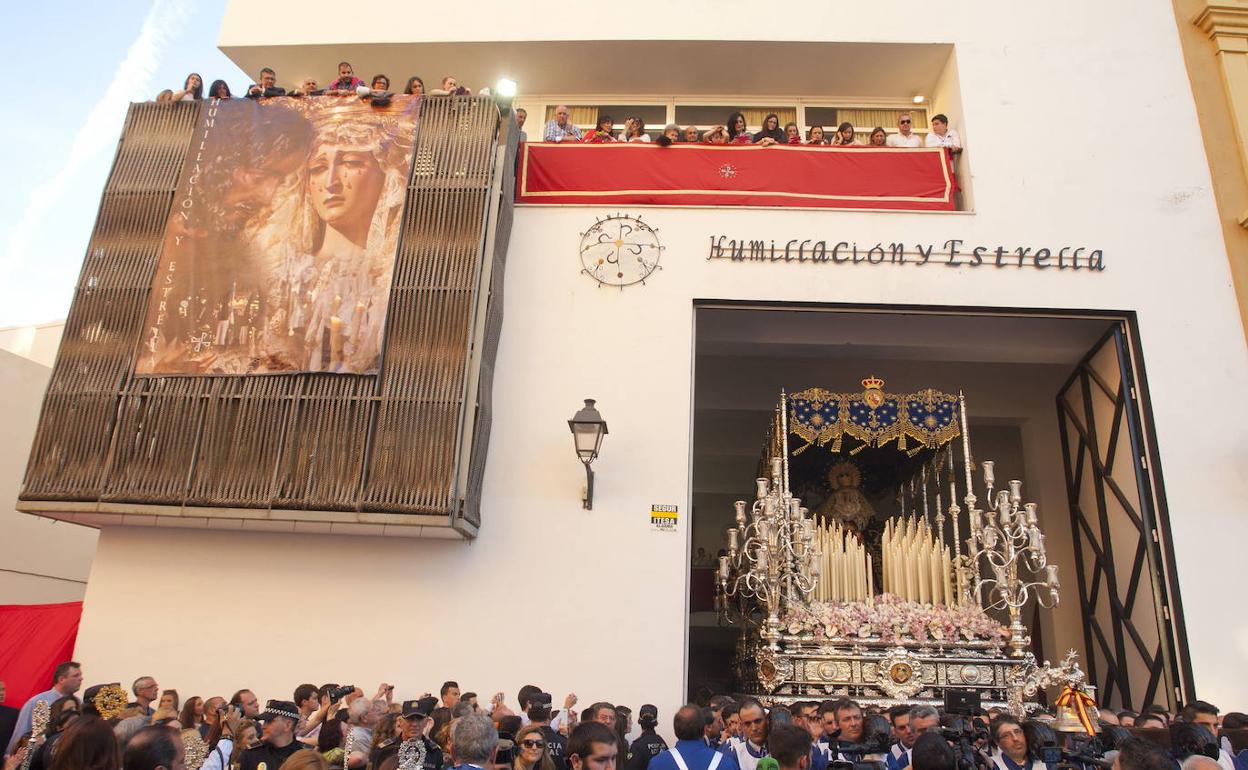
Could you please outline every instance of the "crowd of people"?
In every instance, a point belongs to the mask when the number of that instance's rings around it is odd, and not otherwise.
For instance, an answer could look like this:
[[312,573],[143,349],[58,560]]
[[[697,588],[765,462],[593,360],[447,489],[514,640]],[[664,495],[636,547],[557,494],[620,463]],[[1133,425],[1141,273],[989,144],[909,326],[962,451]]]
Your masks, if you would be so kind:
[[[899,113],[896,133],[889,134],[882,126],[873,128],[864,144],[851,123],[843,121],[829,138],[823,126],[813,125],[804,134],[797,123],[790,121],[781,128],[778,114],[767,114],[760,130],[752,133],[748,130],[744,113],[737,111],[729,115],[725,123],[703,130],[696,126],[681,127],[675,124],[667,124],[656,141],[647,133],[644,121],[638,116],[627,116],[620,134],[614,133],[614,120],[611,115],[600,114],[595,128],[585,131],[570,121],[570,109],[565,105],[557,105],[552,119],[545,124],[542,137],[545,142],[559,143],[570,142],[600,143],[623,142],[654,142],[666,146],[677,144],[746,145],[801,145],[855,147],[892,147],[896,148],[945,147],[953,154],[961,153],[962,145],[957,132],[949,127],[949,118],[943,114],[934,115],[930,120],[931,131],[924,137],[913,131],[913,118],[909,112]],[[521,116],[518,109],[517,119],[522,128],[527,115]]]
[[[934,115],[930,121],[930,130],[925,136],[913,131],[913,117],[908,111],[898,114],[896,132],[889,133],[881,126],[874,127],[865,137],[859,136],[851,122],[841,122],[830,136],[822,125],[811,126],[804,132],[792,120],[781,127],[778,115],[773,113],[766,116],[759,132],[749,132],[743,112],[733,112],[723,124],[705,128],[668,124],[656,138],[649,133],[641,116],[627,116],[620,132],[616,133],[614,118],[601,113],[594,128],[585,130],[570,122],[570,109],[565,105],[557,105],[553,118],[544,124],[541,141],[554,143],[575,142],[598,143],[623,142],[653,142],[666,146],[678,144],[745,145],[788,145],[915,148],[920,147],[945,147],[954,155],[962,151],[961,139],[945,114]],[[385,74],[375,74],[368,83],[356,76],[352,64],[339,62],[337,77],[322,88],[315,78],[307,78],[289,90],[277,85],[277,73],[265,66],[243,96],[249,98],[336,96],[357,95],[381,106],[396,92],[391,90],[391,79]],[[214,80],[205,92],[202,76],[190,72],[180,90],[164,89],[155,101],[192,101],[206,98],[229,99],[234,97],[226,80]],[[470,95],[472,91],[459,84],[456,76],[446,75],[437,88],[426,91],[423,78],[410,76],[400,93],[407,95]],[[528,111],[519,107],[514,112],[523,142],[528,138],[524,130]],[[489,95],[488,88],[480,92]]]
[[1245,770],[1248,752],[1234,753],[1248,729],[1248,714],[1219,712],[1213,705],[1197,700],[1174,715],[1153,704],[1137,712],[1100,710],[1097,734],[1057,731],[1052,712],[1041,711],[1023,722],[1000,708],[974,714],[945,713],[930,705],[863,706],[848,698],[827,701],[801,700],[768,708],[755,699],[719,695],[680,707],[672,718],[673,746],[658,734],[659,709],[648,703],[637,710],[603,701],[577,711],[578,696],[569,693],[557,709],[550,694],[531,684],[520,688],[512,710],[501,691],[485,702],[453,681],[411,700],[396,701],[394,686],[383,682],[370,696],[354,685],[300,684],[289,699],[268,699],[263,707],[254,691],[242,688],[230,696],[182,697],[150,676],[137,678],[127,692],[117,683],[93,685],[77,696],[83,682],[82,666],[71,660],[56,667],[52,688],[29,699],[19,711],[5,705],[0,713],[0,746],[6,746],[4,770],[372,770],[915,770],[1091,770]]
[[[225,79],[214,80],[205,90],[203,76],[193,72],[187,75],[181,89],[164,89],[156,97],[156,102],[194,101],[210,98],[216,99],[333,96],[360,96],[379,102],[394,95],[390,78],[385,74],[376,74],[367,82],[356,76],[352,65],[346,61],[338,63],[338,76],[322,88],[315,78],[306,78],[293,88],[288,89],[277,85],[278,80],[276,71],[269,67],[262,68],[256,82],[251,84],[242,95],[234,95]],[[439,87],[427,91],[423,79],[418,76],[410,76],[399,93],[412,96],[431,95],[470,95],[472,91],[459,85],[455,76],[447,75],[440,82]],[[481,92],[488,96],[488,88]]]

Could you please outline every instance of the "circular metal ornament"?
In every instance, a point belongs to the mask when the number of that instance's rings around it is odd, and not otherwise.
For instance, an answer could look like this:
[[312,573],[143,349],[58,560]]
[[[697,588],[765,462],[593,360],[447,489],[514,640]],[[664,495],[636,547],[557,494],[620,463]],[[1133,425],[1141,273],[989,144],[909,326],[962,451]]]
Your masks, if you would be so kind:
[[581,237],[579,253],[583,271],[601,285],[623,287],[641,283],[661,267],[659,263],[663,248],[656,230],[638,216],[616,214],[596,221]]
[[890,698],[903,699],[911,698],[923,688],[921,660],[912,652],[903,647],[897,647],[890,650],[878,663],[879,679],[879,686]]

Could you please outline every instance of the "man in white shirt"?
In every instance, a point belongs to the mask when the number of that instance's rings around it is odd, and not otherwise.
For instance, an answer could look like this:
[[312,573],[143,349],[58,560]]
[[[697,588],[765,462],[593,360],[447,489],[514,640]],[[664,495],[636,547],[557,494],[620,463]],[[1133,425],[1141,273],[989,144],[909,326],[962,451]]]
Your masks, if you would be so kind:
[[891,147],[914,148],[923,147],[920,136],[912,132],[912,118],[910,113],[906,112],[899,115],[898,120],[898,133],[891,134],[887,137],[886,146]]
[[949,149],[951,154],[960,153],[962,149],[959,136],[953,129],[949,128],[947,115],[938,114],[931,119],[931,132],[926,136],[924,144],[927,147],[944,147]]

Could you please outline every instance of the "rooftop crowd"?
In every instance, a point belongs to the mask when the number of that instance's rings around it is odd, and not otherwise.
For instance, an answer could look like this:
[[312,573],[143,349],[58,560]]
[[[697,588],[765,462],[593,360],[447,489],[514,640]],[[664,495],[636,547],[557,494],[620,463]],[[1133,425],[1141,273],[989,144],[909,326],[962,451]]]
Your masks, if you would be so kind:
[[767,708],[754,699],[717,695],[680,707],[670,720],[676,742],[670,746],[658,733],[659,709],[647,703],[634,712],[626,706],[600,701],[578,710],[578,696],[569,693],[557,708],[552,696],[533,684],[522,687],[510,705],[501,691],[486,701],[452,681],[410,700],[396,700],[394,686],[385,682],[369,694],[355,685],[299,684],[288,699],[262,700],[246,687],[229,695],[181,697],[175,689],[162,689],[152,676],[140,676],[126,691],[117,683],[89,686],[77,697],[84,680],[82,666],[70,660],[57,666],[50,689],[31,698],[19,709],[0,707],[0,745],[7,746],[4,770],[226,770],[329,770],[826,770],[1087,770],[1245,770],[1248,752],[1234,753],[1248,729],[1248,714],[1221,714],[1213,705],[1197,700],[1175,714],[1152,704],[1138,712],[1101,710],[1098,736],[1061,731],[1052,711],[1041,711],[1022,722],[1000,708],[973,715],[944,713],[930,705],[862,706],[848,698],[825,701],[805,700]]
[[[923,147],[945,147],[955,156],[962,151],[961,139],[945,114],[934,115],[930,121],[930,130],[925,136],[913,131],[914,120],[909,112],[899,113],[895,132],[889,133],[881,126],[874,127],[864,139],[850,122],[841,122],[830,136],[822,125],[811,126],[804,132],[791,120],[782,127],[778,115],[773,113],[766,116],[759,132],[747,131],[745,115],[739,111],[730,114],[724,124],[708,127],[667,125],[656,139],[650,135],[642,118],[631,115],[624,120],[622,132],[616,133],[611,115],[599,115],[595,127],[586,131],[571,122],[567,105],[557,105],[553,118],[543,125],[542,141],[553,143],[577,142],[594,143],[655,143],[665,146],[676,144],[743,145],[787,145],[914,148]],[[277,85],[277,73],[271,68],[263,68],[243,96],[250,98],[337,96],[358,96],[379,105],[385,104],[394,93],[388,75],[376,74],[367,83],[356,75],[351,63],[339,62],[336,78],[322,88],[315,78],[307,78],[289,90]],[[180,90],[165,89],[155,101],[191,101],[206,98],[230,99],[235,97],[225,80],[214,80],[205,93],[202,76],[190,72]],[[449,75],[442,78],[438,88],[426,91],[423,78],[410,76],[400,93],[407,95],[470,95],[471,91],[458,83],[457,77]],[[522,141],[528,138],[524,128],[528,116],[525,109],[517,108],[515,114]],[[489,95],[488,88],[480,92]]]

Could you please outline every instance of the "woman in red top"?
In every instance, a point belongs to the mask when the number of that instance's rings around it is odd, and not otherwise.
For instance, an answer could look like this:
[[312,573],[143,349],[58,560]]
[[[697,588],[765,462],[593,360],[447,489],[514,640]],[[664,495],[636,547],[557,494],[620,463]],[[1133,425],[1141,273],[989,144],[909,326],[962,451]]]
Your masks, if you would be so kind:
[[612,117],[608,115],[601,115],[594,130],[584,133],[583,142],[588,143],[607,143],[616,141],[612,133],[613,121]]

